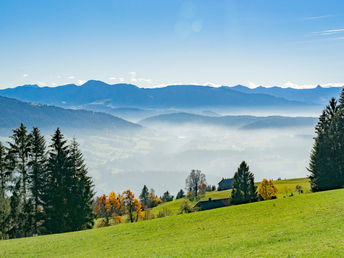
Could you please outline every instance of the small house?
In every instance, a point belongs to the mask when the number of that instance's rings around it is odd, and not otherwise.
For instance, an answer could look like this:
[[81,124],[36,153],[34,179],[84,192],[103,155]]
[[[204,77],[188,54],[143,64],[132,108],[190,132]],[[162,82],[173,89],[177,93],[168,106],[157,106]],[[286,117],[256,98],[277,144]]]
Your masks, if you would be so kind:
[[232,189],[232,184],[233,178],[226,178],[228,179],[223,178],[222,179],[218,184],[218,191],[227,190]]

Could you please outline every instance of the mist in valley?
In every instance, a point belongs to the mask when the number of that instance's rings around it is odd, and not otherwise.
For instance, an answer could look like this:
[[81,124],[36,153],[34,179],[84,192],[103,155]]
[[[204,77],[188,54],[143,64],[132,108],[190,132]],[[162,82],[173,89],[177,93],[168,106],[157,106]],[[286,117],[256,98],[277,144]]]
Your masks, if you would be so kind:
[[191,169],[199,169],[206,174],[208,184],[216,185],[224,177],[232,177],[241,161],[247,161],[257,181],[266,178],[287,178],[304,177],[308,175],[307,170],[310,152],[313,142],[314,127],[299,127],[283,129],[245,130],[231,129],[223,127],[198,125],[185,125],[179,126],[163,125],[157,126],[126,135],[113,133],[97,134],[91,133],[76,135],[90,172],[94,179],[97,193],[107,193],[111,191],[122,191],[131,188],[137,195],[145,183],[150,188],[154,188],[159,195],[167,190],[174,194],[180,189],[185,189],[185,178]]

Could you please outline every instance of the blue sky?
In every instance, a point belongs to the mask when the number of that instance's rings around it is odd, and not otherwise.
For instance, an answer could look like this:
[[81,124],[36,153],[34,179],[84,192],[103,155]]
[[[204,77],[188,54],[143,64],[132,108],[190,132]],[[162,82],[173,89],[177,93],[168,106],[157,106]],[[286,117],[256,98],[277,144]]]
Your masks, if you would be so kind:
[[111,83],[128,82],[144,87],[154,87],[169,84],[190,83],[216,85],[230,85],[241,84],[250,86],[261,85],[270,86],[275,85],[299,87],[310,87],[317,84],[330,85],[344,85],[344,1],[322,0],[200,0],[196,1],[162,0],[149,1],[139,0],[20,0],[0,0],[0,89],[30,83],[52,86],[69,83],[80,84],[90,79],[98,79]]

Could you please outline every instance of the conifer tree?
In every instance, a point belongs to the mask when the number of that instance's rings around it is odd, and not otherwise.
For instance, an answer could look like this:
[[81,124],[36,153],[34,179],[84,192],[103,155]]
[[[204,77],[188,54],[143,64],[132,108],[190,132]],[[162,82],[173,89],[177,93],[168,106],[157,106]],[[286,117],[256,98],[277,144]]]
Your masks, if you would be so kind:
[[231,196],[231,201],[233,204],[237,204],[251,202],[256,201],[257,197],[256,191],[256,187],[254,184],[254,174],[249,171],[249,167],[244,160],[240,165],[237,171],[234,176],[233,181],[233,188]]
[[[29,195],[29,191],[28,187],[29,181],[29,164],[29,156],[31,148],[31,143],[30,136],[27,132],[26,127],[21,123],[20,127],[13,130],[13,135],[9,138],[13,141],[9,142],[10,148],[9,150],[12,160],[14,172],[13,171],[15,185],[13,189],[15,193],[15,198],[12,198],[13,201],[12,206],[17,205],[19,206],[12,210],[10,216],[16,216],[12,218],[12,222],[16,224],[14,226],[16,229],[16,236],[28,236],[32,230],[32,204],[28,197]],[[16,211],[19,214],[15,214]]]
[[185,196],[185,194],[182,188],[177,194],[176,197],[176,199],[184,198]]
[[311,153],[310,163],[308,169],[311,173],[310,178],[311,188],[314,192],[342,187],[344,185],[343,178],[343,146],[344,142],[343,131],[344,129],[342,105],[337,105],[337,102],[333,97],[322,113],[317,124],[315,129],[316,133],[315,141]]
[[94,195],[92,178],[87,175],[88,173],[81,151],[79,149],[79,145],[74,138],[69,148],[70,157],[71,173],[73,176],[72,192],[71,199],[70,214],[72,217],[72,224],[73,230],[79,230],[93,227],[94,221],[94,215],[92,207],[93,199]]
[[9,214],[9,201],[7,196],[5,192],[9,190],[9,186],[11,174],[8,169],[7,154],[7,150],[5,146],[4,147],[0,141],[0,239],[5,236],[7,229],[7,218]]
[[38,128],[34,127],[31,133],[31,147],[29,167],[30,167],[29,176],[30,180],[30,184],[31,200],[33,208],[33,217],[32,222],[34,235],[39,233],[38,225],[41,224],[43,217],[42,209],[43,203],[42,199],[44,192],[43,192],[45,185],[47,162],[46,149],[46,145],[44,137],[41,134]]
[[149,191],[146,185],[144,185],[144,186],[139,197],[139,199],[144,208],[148,208],[149,198]]
[[73,180],[70,169],[69,150],[63,135],[58,127],[52,138],[49,153],[47,169],[47,183],[44,190],[43,198],[45,218],[44,225],[48,233],[58,233],[71,231],[70,225],[68,208],[71,204],[71,198],[70,200]]

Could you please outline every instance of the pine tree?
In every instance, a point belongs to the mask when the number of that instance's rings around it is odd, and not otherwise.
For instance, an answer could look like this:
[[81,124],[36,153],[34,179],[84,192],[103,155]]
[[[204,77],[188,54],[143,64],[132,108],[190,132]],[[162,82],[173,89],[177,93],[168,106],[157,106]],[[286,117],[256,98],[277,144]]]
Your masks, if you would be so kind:
[[46,151],[46,145],[44,137],[41,134],[38,128],[35,127],[31,133],[31,145],[30,160],[29,165],[30,169],[29,176],[30,180],[30,184],[31,200],[33,208],[33,216],[32,220],[34,234],[39,234],[39,225],[42,224],[43,215],[42,210],[43,203],[42,199],[44,194],[43,192],[45,185],[47,160]]
[[[20,127],[13,130],[13,135],[10,137],[13,142],[9,142],[10,147],[9,151],[14,165],[14,175],[15,187],[13,188],[16,193],[15,194],[17,199],[11,205],[18,205],[11,214],[11,215],[16,217],[11,219],[15,224],[16,231],[16,236],[28,236],[32,231],[32,213],[30,212],[32,209],[31,202],[28,198],[29,194],[28,184],[29,184],[28,168],[30,149],[31,151],[31,143],[30,136],[27,132],[26,127],[21,123]],[[15,216],[14,211],[19,212]]]
[[308,169],[311,173],[310,178],[311,188],[313,192],[337,188],[343,186],[343,165],[342,165],[344,137],[343,136],[343,118],[342,105],[337,105],[337,102],[333,97],[322,113],[317,124],[315,129],[316,133],[315,141],[311,153],[309,168]]
[[2,145],[1,141],[0,144],[0,239],[4,237],[6,235],[7,229],[7,220],[9,213],[9,200],[5,192],[9,190],[11,175],[10,171],[8,170],[7,151],[6,147]]
[[237,171],[234,176],[233,181],[233,188],[231,196],[231,201],[233,204],[237,204],[251,202],[256,201],[257,197],[256,190],[256,188],[254,184],[254,174],[249,171],[249,167],[244,160],[240,165]]
[[144,208],[148,208],[149,196],[149,191],[146,185],[144,185],[144,186],[139,197],[139,199]]
[[177,199],[184,198],[185,196],[185,194],[183,190],[182,189],[177,193],[176,198]]
[[71,169],[73,177],[72,192],[71,198],[72,200],[70,208],[69,206],[70,211],[71,221],[73,230],[79,230],[88,228],[92,228],[94,221],[94,215],[92,207],[93,199],[94,195],[92,178],[87,175],[88,173],[81,151],[79,149],[79,145],[74,138],[69,148]]
[[73,180],[71,174],[70,167],[69,152],[67,142],[64,137],[59,128],[58,128],[52,138],[50,147],[46,179],[48,180],[44,190],[43,199],[43,208],[45,215],[44,225],[48,233],[58,233],[71,231],[70,224],[68,220],[69,218],[68,207],[72,204],[68,203],[72,201],[70,199]]

